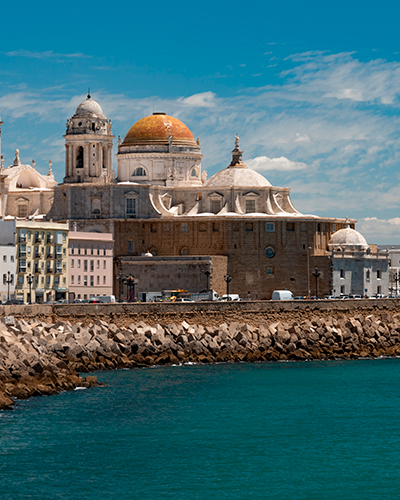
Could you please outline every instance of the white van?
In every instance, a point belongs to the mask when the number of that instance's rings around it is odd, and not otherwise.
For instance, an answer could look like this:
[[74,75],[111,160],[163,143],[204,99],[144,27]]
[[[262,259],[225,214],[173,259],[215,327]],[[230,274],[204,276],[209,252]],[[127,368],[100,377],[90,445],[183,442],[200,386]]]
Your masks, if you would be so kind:
[[294,297],[292,292],[288,290],[274,290],[272,294],[272,299],[270,300],[294,300]]
[[240,298],[238,294],[229,294],[229,296],[226,294],[224,294],[221,300],[224,301],[240,301]]
[[116,302],[115,297],[114,295],[104,295],[102,296],[98,296],[94,299],[98,300],[103,303],[114,303]]

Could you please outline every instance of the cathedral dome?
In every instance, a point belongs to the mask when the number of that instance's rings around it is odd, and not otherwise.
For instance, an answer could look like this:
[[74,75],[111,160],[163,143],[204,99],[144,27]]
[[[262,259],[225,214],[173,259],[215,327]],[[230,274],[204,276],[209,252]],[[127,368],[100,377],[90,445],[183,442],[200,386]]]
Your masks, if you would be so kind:
[[230,167],[218,172],[209,179],[208,179],[204,185],[206,187],[267,187],[271,185],[267,179],[256,171],[250,169],[245,166],[241,167],[235,166],[237,167]]
[[99,118],[105,118],[101,106],[97,102],[92,99],[89,93],[86,100],[79,104],[75,112],[75,116],[81,116],[94,115]]
[[152,115],[142,118],[131,127],[125,137],[122,145],[159,144],[168,144],[170,136],[174,143],[178,143],[189,144],[197,147],[197,144],[189,128],[181,121],[164,113],[154,113]]
[[340,247],[344,250],[356,249],[363,250],[368,250],[369,246],[366,241],[362,234],[355,230],[347,226],[343,229],[336,231],[332,236],[329,242],[329,247],[334,248]]

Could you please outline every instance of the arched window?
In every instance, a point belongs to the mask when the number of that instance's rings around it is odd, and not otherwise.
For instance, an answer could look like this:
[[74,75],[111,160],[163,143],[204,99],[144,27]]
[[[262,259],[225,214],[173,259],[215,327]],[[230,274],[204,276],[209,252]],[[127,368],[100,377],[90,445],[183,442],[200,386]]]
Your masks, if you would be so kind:
[[189,255],[190,252],[188,247],[187,246],[183,246],[185,247],[182,247],[180,251],[180,255],[185,256]]
[[147,174],[146,170],[142,167],[138,167],[133,171],[132,176],[146,176]]
[[152,246],[149,250],[149,251],[153,256],[157,256],[158,255],[158,251],[156,247]]
[[76,163],[76,168],[83,168],[84,166],[84,151],[82,146],[78,146],[77,148]]
[[197,177],[197,172],[195,168],[194,167],[191,171],[191,177]]
[[103,147],[103,151],[102,158],[103,163],[102,168],[106,168],[106,149],[107,148]]

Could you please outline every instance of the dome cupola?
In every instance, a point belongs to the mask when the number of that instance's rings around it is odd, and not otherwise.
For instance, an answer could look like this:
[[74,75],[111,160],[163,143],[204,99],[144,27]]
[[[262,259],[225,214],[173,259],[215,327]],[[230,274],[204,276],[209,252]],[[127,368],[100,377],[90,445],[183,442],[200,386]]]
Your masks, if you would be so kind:
[[346,227],[335,232],[332,236],[329,242],[329,248],[334,250],[351,251],[365,251],[369,249],[369,246],[366,241],[363,235],[354,229],[350,228],[348,224],[346,224]]

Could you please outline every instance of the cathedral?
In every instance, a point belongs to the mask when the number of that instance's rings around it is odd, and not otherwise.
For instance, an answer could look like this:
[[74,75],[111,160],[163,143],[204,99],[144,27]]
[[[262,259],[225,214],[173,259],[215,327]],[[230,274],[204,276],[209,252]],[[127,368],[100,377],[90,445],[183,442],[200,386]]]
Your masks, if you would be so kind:
[[[291,203],[289,187],[275,187],[263,176],[245,165],[238,135],[234,139],[234,149],[227,156],[227,167],[208,179],[201,167],[202,156],[200,142],[183,122],[164,113],[154,113],[135,122],[122,139],[118,138],[116,175],[112,168],[113,140],[111,120],[106,118],[99,104],[89,94],[68,121],[65,136],[65,175],[63,183],[54,187],[54,203],[46,218],[56,221],[74,221],[80,231],[111,232],[115,241],[116,276],[122,269],[121,262],[138,266],[143,255],[153,256],[159,260],[164,258],[205,256],[226,258],[226,267],[223,272],[231,279],[230,290],[244,297],[268,299],[275,289],[289,289],[296,295],[306,295],[313,290],[312,270],[317,267],[319,272],[320,294],[329,294],[332,287],[332,262],[329,244],[332,234],[346,226],[346,220],[301,214]],[[355,221],[348,221],[350,228],[354,228]]]

